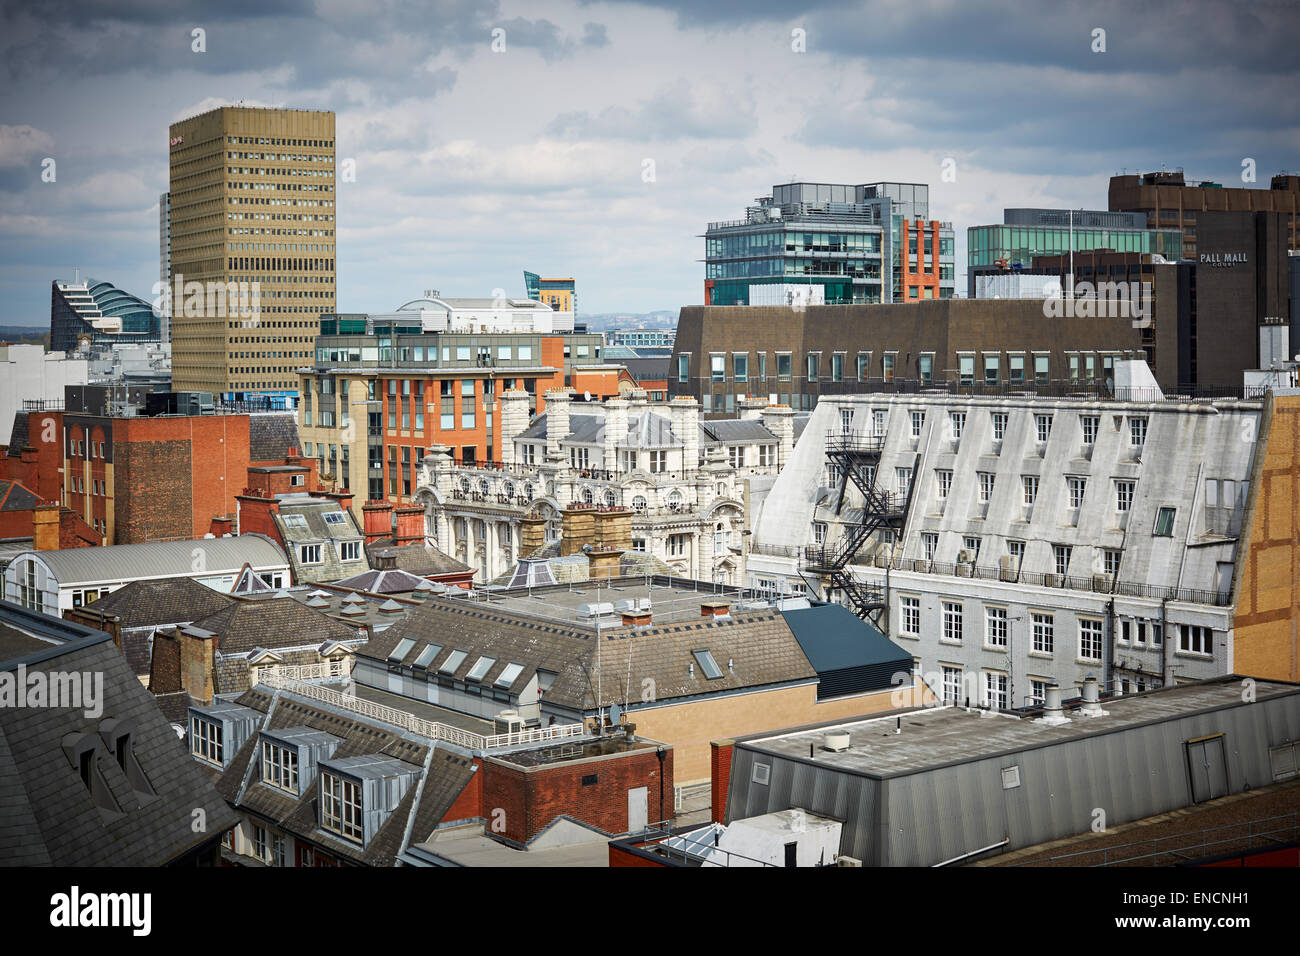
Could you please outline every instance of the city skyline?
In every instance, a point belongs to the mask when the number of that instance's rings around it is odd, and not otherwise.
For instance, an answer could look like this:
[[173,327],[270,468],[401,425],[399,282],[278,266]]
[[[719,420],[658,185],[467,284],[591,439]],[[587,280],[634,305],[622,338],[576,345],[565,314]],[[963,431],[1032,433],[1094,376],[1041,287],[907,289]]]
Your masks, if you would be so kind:
[[[4,189],[0,324],[44,324],[49,280],[80,270],[147,297],[157,277],[158,196],[167,189],[167,125],[224,104],[330,110],[338,116],[338,309],[348,312],[391,307],[431,287],[452,295],[522,295],[521,269],[576,277],[586,311],[641,313],[703,302],[704,226],[728,217],[779,182],[928,182],[933,216],[956,227],[959,289],[964,287],[966,226],[1000,221],[1005,206],[1104,207],[1106,182],[1113,173],[1182,166],[1190,177],[1240,185],[1245,160],[1253,160],[1257,187],[1294,162],[1300,137],[1295,65],[1285,54],[1295,12],[1279,6],[1157,5],[1136,11],[1114,3],[1048,16],[1020,2],[969,12],[924,5],[809,3],[790,10],[762,6],[740,13],[650,3],[443,5],[430,18],[403,4],[382,20],[329,11],[305,14],[291,6],[215,12],[138,5],[113,17],[68,6],[35,20],[13,4],[3,10],[9,81],[0,122],[0,189]],[[1196,23],[1196,30],[1165,31],[1174,14]]]

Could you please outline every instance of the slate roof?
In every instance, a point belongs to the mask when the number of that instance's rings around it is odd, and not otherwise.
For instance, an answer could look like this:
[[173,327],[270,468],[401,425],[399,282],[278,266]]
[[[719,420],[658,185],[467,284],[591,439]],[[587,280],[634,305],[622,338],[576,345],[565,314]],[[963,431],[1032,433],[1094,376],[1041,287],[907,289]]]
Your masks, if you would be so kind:
[[369,570],[334,582],[337,586],[377,594],[403,594],[411,592],[426,582],[425,578],[400,570]]
[[776,436],[758,419],[715,419],[701,422],[701,428],[707,441],[723,443],[752,442],[777,442]]
[[204,574],[237,573],[246,561],[257,568],[285,567],[288,563],[279,546],[268,537],[256,533],[230,537],[24,552],[14,559],[32,554],[48,565],[61,588],[146,578],[192,576],[197,551],[203,558]]
[[670,357],[636,357],[620,357],[621,362],[638,382],[649,380],[654,381],[665,380],[669,377],[670,365]]
[[268,649],[319,645],[329,641],[355,643],[358,639],[358,630],[308,607],[289,596],[239,600],[219,611],[193,622],[191,626],[217,634],[219,651],[224,655],[246,654],[258,648]]
[[320,784],[319,773],[299,797],[260,783],[256,754],[259,734],[252,735],[220,775],[215,788],[233,806],[274,822],[278,827],[332,854],[365,866],[391,866],[408,844],[406,833],[410,829],[410,844],[426,841],[473,776],[471,757],[434,744],[431,740],[385,723],[282,692],[269,697],[267,689],[259,686],[238,697],[238,703],[265,714],[258,731],[303,727],[327,733],[340,740],[329,763],[367,756],[390,758],[392,766],[420,775],[364,848],[319,827]]
[[398,546],[393,537],[374,540],[366,546],[366,554],[372,566],[377,566],[378,560],[382,555],[393,555],[397,569],[421,576],[429,576],[460,573],[470,570],[469,566],[436,548],[418,544]]
[[[639,698],[643,680],[653,679],[658,701],[813,679],[817,676],[785,619],[775,610],[763,609],[685,623],[634,629],[622,627],[601,630],[601,705]],[[401,661],[411,665],[429,643],[442,648],[425,666],[436,672],[455,650],[468,652],[451,676],[463,681],[481,655],[496,659],[479,683],[491,687],[510,662],[524,665],[507,690],[518,693],[540,668],[557,675],[545,696],[546,702],[576,710],[590,709],[596,696],[596,630],[505,610],[499,607],[434,598],[358,649],[356,654],[383,662],[404,637],[415,641]],[[707,680],[697,663],[693,677],[690,672],[695,649],[709,649],[723,671],[722,678]],[[629,674],[634,693],[623,688]]]
[[298,432],[296,416],[295,412],[258,412],[250,414],[250,450],[249,457],[251,462],[272,461],[282,462],[289,454],[291,448],[301,448]]
[[819,694],[824,697],[879,689],[896,685],[894,679],[897,674],[911,675],[914,663],[910,653],[894,643],[869,622],[861,620],[844,606],[832,603],[781,612],[821,680]]
[[29,413],[25,411],[17,411],[14,416],[8,448],[8,455],[12,457],[20,457],[22,449],[29,445]]
[[26,487],[15,481],[0,480],[0,511],[29,511],[34,509],[41,499]]
[[165,578],[133,581],[84,606],[85,613],[116,617],[123,629],[161,626],[190,622],[214,613],[234,603],[235,599],[188,578]]
[[[670,417],[659,412],[647,409],[638,414],[629,414],[627,435],[622,437],[618,443],[619,447],[634,448],[661,448],[677,446],[681,443],[672,428]],[[775,442],[777,437],[759,419],[715,419],[698,421],[699,437],[702,443]],[[605,440],[605,417],[603,409],[597,414],[582,412],[570,413],[570,432],[564,441],[583,444],[603,444]],[[535,418],[528,428],[518,436],[520,440],[535,441],[545,440],[547,414],[543,413]]]
[[[157,866],[173,860],[235,825],[237,819],[180,743],[150,694],[129,670],[108,635],[86,630],[88,637],[43,653],[6,662],[0,667],[13,668],[23,659],[29,671],[91,672],[103,675],[103,715],[89,719],[82,708],[0,708],[0,865],[93,866]],[[121,812],[110,814],[97,807],[62,744],[69,734],[92,734],[99,743],[96,766]],[[98,735],[104,720],[114,718],[130,729],[132,750],[155,795],[138,795]],[[198,808],[206,813],[207,831],[194,834],[191,814]]]
[[[278,512],[272,516],[283,538],[295,579],[299,583],[328,582],[367,570],[369,566],[364,548],[360,546],[363,538],[354,516],[332,499],[294,496],[280,499]],[[321,563],[305,564],[300,561],[299,545],[321,543]],[[353,541],[358,542],[358,558],[344,562],[339,558],[338,542]],[[341,516],[341,520],[327,521],[326,515],[333,517]]]

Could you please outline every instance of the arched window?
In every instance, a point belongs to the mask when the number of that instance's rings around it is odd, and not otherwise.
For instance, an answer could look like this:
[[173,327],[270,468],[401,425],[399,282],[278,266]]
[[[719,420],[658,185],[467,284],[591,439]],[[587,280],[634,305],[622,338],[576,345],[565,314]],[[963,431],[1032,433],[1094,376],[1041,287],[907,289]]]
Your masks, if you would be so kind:
[[607,489],[604,494],[603,499],[604,506],[611,508],[615,506],[617,502],[616,495],[612,489]]
[[581,494],[581,499],[584,504],[592,504],[594,501],[594,491],[589,487],[583,487]]
[[632,504],[633,510],[639,513],[644,513],[647,509],[647,498],[643,495],[637,495],[633,497]]

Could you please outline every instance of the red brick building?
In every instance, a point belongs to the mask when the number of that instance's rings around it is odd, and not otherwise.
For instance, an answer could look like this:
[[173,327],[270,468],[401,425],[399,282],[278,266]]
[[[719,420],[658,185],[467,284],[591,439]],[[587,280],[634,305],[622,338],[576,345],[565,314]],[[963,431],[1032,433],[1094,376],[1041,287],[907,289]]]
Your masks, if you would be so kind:
[[20,482],[0,479],[0,540],[32,539],[35,550],[50,550],[94,546],[103,544],[101,536],[69,509],[63,507],[56,501],[47,501]]
[[8,456],[0,456],[0,477],[21,482],[40,496],[72,509],[107,545],[201,538],[211,530],[213,518],[235,517],[237,497],[244,489],[250,466],[303,465],[307,488],[316,486],[316,464],[299,459],[294,414],[169,415],[113,417],[51,410],[18,417]]

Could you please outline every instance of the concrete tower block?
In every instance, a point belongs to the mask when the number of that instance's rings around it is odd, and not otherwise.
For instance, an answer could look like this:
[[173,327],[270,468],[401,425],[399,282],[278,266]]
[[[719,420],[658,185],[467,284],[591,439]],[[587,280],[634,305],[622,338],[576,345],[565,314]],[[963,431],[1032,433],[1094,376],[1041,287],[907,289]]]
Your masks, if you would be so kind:
[[526,391],[519,389],[509,389],[502,394],[500,400],[501,446],[500,452],[502,463],[509,465],[516,462],[515,439],[527,429],[529,422],[529,396]]
[[560,461],[563,456],[561,444],[570,433],[570,409],[571,397],[568,390],[551,390],[546,393],[546,459],[552,461]]
[[626,399],[616,398],[607,400],[604,404],[605,412],[604,447],[604,468],[612,472],[618,470],[617,453],[618,445],[626,442],[628,427],[629,403]]
[[762,411],[762,418],[765,426],[777,437],[779,446],[778,457],[779,464],[783,466],[789,461],[793,452],[794,442],[794,424],[795,412],[789,405],[770,405]]

